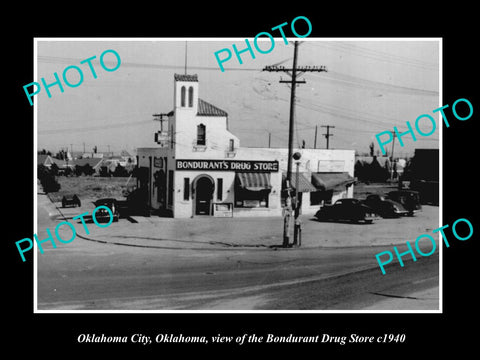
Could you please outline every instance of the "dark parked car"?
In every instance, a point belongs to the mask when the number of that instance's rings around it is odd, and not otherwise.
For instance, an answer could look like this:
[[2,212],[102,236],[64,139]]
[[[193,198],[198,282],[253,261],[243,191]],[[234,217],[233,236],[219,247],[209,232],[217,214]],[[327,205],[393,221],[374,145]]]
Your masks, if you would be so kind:
[[127,212],[129,216],[132,215],[146,216],[149,217],[150,213],[148,205],[147,206],[148,200],[148,193],[146,188],[137,188],[128,194],[126,198],[126,206],[128,210]]
[[417,180],[413,180],[410,185],[410,189],[418,191],[420,198],[421,204],[426,204],[438,206],[439,204],[439,182],[437,181]]
[[[99,199],[94,202],[95,207],[102,206],[100,205],[108,207],[111,211],[113,215],[113,221],[117,222],[119,218],[119,214],[117,200],[113,198],[101,198],[103,199]],[[96,220],[99,222],[104,222],[102,221],[109,222],[110,220],[110,215],[107,210],[101,208],[96,211],[95,216]]]
[[402,204],[408,212],[408,216],[413,216],[415,212],[420,211],[422,208],[420,201],[419,193],[417,191],[409,190],[395,190],[397,191],[392,191],[388,193],[387,198],[393,200]]
[[80,207],[81,206],[81,202],[77,195],[75,194],[67,194],[63,196],[62,201],[62,207],[64,208],[68,206],[76,206]]
[[393,200],[385,198],[386,197],[379,195],[373,194],[367,196],[363,203],[373,209],[375,212],[377,214],[384,218],[390,218],[402,216],[408,214],[409,212],[402,204]]
[[323,206],[314,216],[319,220],[345,220],[357,222],[363,221],[366,223],[372,223],[376,215],[373,209],[368,206],[361,203],[358,199],[350,198],[338,199],[333,205]]

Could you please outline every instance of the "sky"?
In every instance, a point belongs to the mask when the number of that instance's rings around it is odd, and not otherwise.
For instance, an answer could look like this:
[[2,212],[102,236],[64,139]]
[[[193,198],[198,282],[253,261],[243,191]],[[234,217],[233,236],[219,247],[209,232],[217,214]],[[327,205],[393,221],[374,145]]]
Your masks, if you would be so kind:
[[[232,43],[240,50],[245,48],[245,38],[163,39],[44,39],[37,39],[36,82],[45,77],[46,84],[54,82],[54,71],[61,77],[66,66],[74,65],[82,68],[84,80],[75,88],[64,85],[64,93],[56,85],[50,88],[52,98],[48,97],[44,88],[34,99],[37,116],[37,148],[56,152],[62,148],[91,152],[96,145],[99,153],[109,151],[116,153],[125,150],[132,153],[139,147],[155,147],[154,134],[159,128],[159,122],[154,120],[153,114],[170,112],[173,108],[173,79],[175,73],[185,73],[185,48],[187,74],[198,74],[200,98],[227,112],[230,131],[240,138],[240,146],[253,147],[267,147],[270,137],[271,147],[287,147],[290,98],[290,85],[278,81],[291,79],[286,73],[261,71],[267,65],[293,66],[293,40],[299,40],[297,66],[325,65],[327,72],[307,72],[300,76],[306,83],[297,85],[296,94],[294,146],[300,146],[304,140],[307,148],[326,148],[325,125],[331,125],[330,149],[353,149],[361,153],[369,153],[369,143],[375,142],[375,150],[380,150],[374,134],[397,127],[399,131],[407,131],[406,120],[414,126],[416,118],[423,114],[431,114],[437,120],[437,130],[429,137],[418,136],[415,143],[409,135],[403,137],[405,147],[395,142],[395,156],[412,156],[415,148],[439,148],[440,128],[439,114],[431,111],[441,106],[440,65],[440,43],[438,39],[360,39],[289,38],[289,44],[285,45],[282,38],[276,38],[275,45],[270,53],[262,54],[254,49],[255,59],[247,52],[242,54],[243,65],[234,56],[223,64],[226,70],[222,73],[213,54],[226,47],[232,51]],[[103,70],[99,62],[100,54],[109,49],[115,50],[121,58],[121,66],[111,73]],[[96,55],[92,63],[98,76],[94,79],[87,65],[79,62]],[[117,62],[111,53],[104,56],[106,66],[113,67]],[[427,122],[419,122],[419,128],[427,134],[433,126]],[[68,71],[69,82],[79,82],[75,70]],[[265,43],[258,42],[261,49],[268,49],[271,44],[266,37]],[[317,144],[313,143],[317,126]],[[386,147],[391,151],[391,143]]]

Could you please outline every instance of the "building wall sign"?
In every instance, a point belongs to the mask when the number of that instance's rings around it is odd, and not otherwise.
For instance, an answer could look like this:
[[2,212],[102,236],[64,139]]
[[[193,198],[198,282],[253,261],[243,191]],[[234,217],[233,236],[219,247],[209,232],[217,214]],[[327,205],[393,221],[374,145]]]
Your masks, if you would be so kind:
[[159,157],[154,157],[154,167],[161,168],[163,168],[163,158]]
[[176,160],[176,170],[198,170],[221,171],[257,172],[278,172],[278,161],[259,161],[225,160],[200,160]]
[[213,216],[216,217],[233,217],[233,203],[214,203],[213,206]]
[[344,172],[345,166],[345,161],[343,160],[319,160],[318,163],[317,172]]

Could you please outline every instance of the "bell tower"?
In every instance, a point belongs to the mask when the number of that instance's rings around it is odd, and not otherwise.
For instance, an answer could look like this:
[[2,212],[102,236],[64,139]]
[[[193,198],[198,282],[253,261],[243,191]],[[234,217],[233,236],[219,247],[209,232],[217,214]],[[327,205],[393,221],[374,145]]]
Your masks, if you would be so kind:
[[174,74],[174,110],[176,114],[179,111],[186,111],[191,112],[194,116],[197,112],[198,106],[198,78],[197,74],[192,75],[182,74]]

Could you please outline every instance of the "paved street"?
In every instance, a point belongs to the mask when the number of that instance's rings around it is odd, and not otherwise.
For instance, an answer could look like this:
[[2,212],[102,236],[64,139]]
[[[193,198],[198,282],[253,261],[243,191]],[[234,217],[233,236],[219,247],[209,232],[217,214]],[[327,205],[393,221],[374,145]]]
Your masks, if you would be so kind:
[[[87,222],[90,234],[86,235],[81,223],[75,224],[79,236],[70,244],[61,244],[55,249],[45,243],[45,254],[38,253],[38,310],[332,310],[435,310],[439,308],[438,283],[438,252],[427,258],[419,258],[417,262],[406,261],[403,269],[396,262],[386,267],[387,275],[382,275],[375,258],[375,253],[392,249],[392,244],[402,244],[438,227],[438,208],[426,206],[415,218],[381,219],[370,225],[323,223],[311,220],[311,216],[303,216],[303,247],[296,249],[283,249],[276,246],[281,244],[282,222],[280,218],[221,219],[203,218],[187,219],[145,218],[123,219],[103,229]],[[38,208],[38,232],[40,239],[46,238],[45,227],[53,230],[60,220],[59,212],[46,196],[40,194]],[[86,203],[81,208],[59,209],[66,218],[94,209]],[[65,231],[65,239],[71,237]]]

